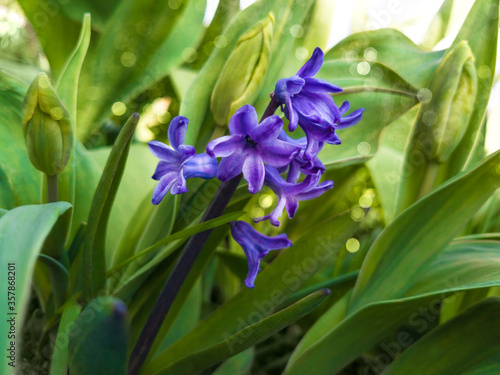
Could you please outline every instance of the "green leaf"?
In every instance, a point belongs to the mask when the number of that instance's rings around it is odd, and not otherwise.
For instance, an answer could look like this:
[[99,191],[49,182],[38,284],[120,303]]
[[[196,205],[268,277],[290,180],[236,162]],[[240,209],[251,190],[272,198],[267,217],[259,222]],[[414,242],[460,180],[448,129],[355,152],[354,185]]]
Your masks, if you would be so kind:
[[[384,128],[415,105],[417,101],[418,89],[386,66],[377,62],[369,62],[357,59],[350,60],[337,59],[326,61],[316,77],[335,83],[345,90],[341,93],[333,97],[339,106],[345,99],[351,103],[351,110],[365,108],[362,119],[356,126],[338,131],[342,141],[341,147],[324,147],[320,154],[321,160],[327,165],[334,164],[338,167],[348,165],[347,161],[351,160],[351,164],[365,162],[377,149],[377,144],[380,133]],[[361,75],[356,68],[360,63],[367,64],[363,67],[369,71],[363,71]]]
[[101,373],[109,375],[125,375],[127,363],[128,317],[127,309],[124,303],[116,298],[106,296],[97,298],[85,307],[73,324],[69,336],[69,370],[72,375],[92,375]]
[[68,351],[69,337],[69,333],[74,322],[80,314],[81,306],[72,299],[68,301],[64,307],[59,325],[51,363],[50,375],[67,375],[68,371],[69,355]]
[[[16,334],[14,338],[8,338],[10,324],[3,323],[0,327],[1,338],[0,347],[3,353],[7,353],[12,341],[16,342],[15,347],[18,352],[21,339],[20,332],[25,315],[30,292],[31,280],[36,261],[46,238],[59,217],[71,207],[68,202],[57,202],[44,205],[25,206],[14,209],[3,215],[0,221],[0,265],[4,271],[0,285],[5,294],[5,301],[0,307],[0,312],[4,318],[11,317],[8,313],[15,313]],[[4,374],[12,374],[14,369],[8,366],[9,359],[5,354],[0,357],[0,371]],[[14,286],[15,299],[14,310],[10,310],[7,302],[9,286]],[[15,285],[9,284],[9,271],[15,272]],[[14,269],[9,269],[10,264],[14,264]],[[15,363],[18,364],[18,356]]]
[[477,0],[470,11],[452,46],[452,47],[464,40],[468,42],[475,59],[474,62],[478,76],[477,94],[474,101],[474,107],[467,130],[455,152],[451,155],[448,168],[449,169],[448,176],[452,176],[473,163],[474,149],[481,141],[482,136],[480,130],[485,114],[490,94],[495,73],[495,66],[497,50],[498,28],[499,28],[498,17],[499,0]]
[[101,31],[104,29],[107,22],[111,17],[116,9],[117,6],[122,0],[109,0],[105,1],[95,0],[87,0],[85,1],[77,1],[61,2],[61,10],[66,16],[76,22],[80,22],[82,18],[85,14],[91,14],[93,19],[93,28]]
[[[348,316],[346,305],[348,296],[336,303],[311,329],[304,339],[304,343],[299,344],[284,374],[292,375],[310,372],[317,374],[335,374],[364,352],[368,350],[399,328],[409,326],[409,330],[422,334],[426,332],[431,324],[439,319],[440,310],[435,308],[435,304],[443,300],[443,304],[453,303],[459,295],[452,293],[500,285],[500,275],[498,271],[499,254],[497,242],[494,247],[489,242],[467,244],[467,240],[458,240],[432,262],[422,267],[409,284],[409,288],[402,298],[372,303],[364,306]],[[397,348],[399,352],[414,341],[408,334],[397,337]],[[477,258],[477,263],[470,261]],[[458,271],[457,277],[453,274]]]
[[18,2],[34,29],[50,64],[51,70],[56,77],[60,74],[78,39],[80,24],[70,19],[61,11],[60,3],[49,0],[19,0]]
[[[229,337],[254,322],[262,319],[270,314],[285,301],[286,297],[295,291],[323,265],[331,260],[350,237],[357,227],[357,223],[351,220],[350,212],[332,218],[305,235],[290,248],[285,251],[260,273],[256,281],[256,287],[252,289],[243,289],[238,294],[217,310],[197,327],[160,354],[156,360],[151,363],[152,368],[163,368],[169,365],[174,358],[181,358],[191,353],[216,344],[221,337]],[[267,287],[272,284],[272,288]]]
[[405,80],[414,86],[418,88],[426,87],[440,62],[444,51],[427,52],[417,46],[407,37],[399,31],[387,28],[372,31],[368,31],[354,34],[344,39],[326,53],[325,58],[325,62],[331,59],[344,59],[348,61],[354,59],[363,59],[367,61],[374,61],[383,64],[395,72]]
[[[109,265],[122,257],[121,251],[127,251],[119,246],[123,243],[131,232],[123,229],[133,226],[140,230],[139,222],[136,221],[138,213],[142,210],[146,216],[152,210],[157,210],[151,203],[151,192],[157,182],[150,177],[153,175],[158,159],[152,155],[147,146],[137,143],[133,143],[130,147],[129,154],[120,185],[116,194],[115,203],[111,210],[106,238],[106,260]],[[112,147],[104,147],[90,151],[92,158],[96,161],[98,165],[104,168],[109,157]],[[126,245],[131,247],[137,244],[137,238]]]
[[139,82],[148,65],[160,46],[172,32],[180,16],[189,3],[197,0],[160,1],[150,0],[125,0],[119,4],[106,26],[92,54],[92,62],[86,65],[85,78],[85,86],[97,88],[96,95],[89,95],[87,90],[80,95],[79,112],[80,118],[78,132],[79,140],[88,137],[102,118],[109,113],[111,106],[119,97],[128,92],[129,85],[134,81]]
[[[497,152],[473,169],[460,175],[446,183],[405,211],[392,222],[380,235],[370,249],[364,261],[358,281],[354,290],[351,312],[368,303],[402,296],[406,292],[411,281],[419,271],[417,269],[433,259],[444,246],[448,244],[457,233],[467,222],[472,214],[478,210],[500,185],[497,171],[500,160],[500,152]],[[446,225],[440,225],[446,221]]]
[[217,363],[255,345],[278,332],[292,323],[306,315],[323,302],[330,293],[327,289],[316,292],[294,304],[272,315],[246,327],[216,344],[209,347],[192,353],[184,357],[177,359],[172,363],[165,367],[157,365],[153,362],[143,368],[143,373],[159,375],[173,373],[181,375],[184,374],[192,374]]
[[384,375],[418,373],[423,373],[431,375],[446,374],[458,374],[469,373],[482,374],[493,373],[491,365],[498,370],[498,356],[500,336],[500,326],[490,324],[497,319],[500,313],[500,297],[486,299],[470,308],[460,315],[437,328],[410,347],[383,372]]
[[111,152],[95,193],[88,219],[88,225],[85,234],[86,238],[83,247],[83,272],[87,275],[84,293],[87,297],[93,296],[100,292],[104,287],[106,267],[106,256],[105,249],[106,231],[109,217],[115,196],[118,189],[125,166],[132,137],[138,121],[139,116],[135,113],[126,123],[120,133]]
[[405,146],[416,117],[420,105],[417,105],[388,125],[381,133],[378,142],[378,148],[376,154],[365,164],[369,170],[384,212],[384,221],[387,225],[393,220],[396,214],[396,198],[401,178],[401,170],[404,159]]
[[123,93],[117,92],[112,100],[119,100],[126,101],[130,100],[172,72],[173,68],[192,58],[192,53],[195,53],[194,47],[199,40],[204,29],[203,20],[205,12],[207,0],[190,0],[185,7],[171,32],[162,44],[160,45],[144,70],[134,81],[130,83]]
[[245,374],[249,374],[252,366],[255,354],[254,348],[251,348],[233,356],[228,359],[217,368],[213,373],[213,375],[222,375]]
[[454,3],[454,0],[445,0],[432,20],[431,23],[421,44],[425,48],[432,49],[440,41],[447,35],[448,28],[453,7]]

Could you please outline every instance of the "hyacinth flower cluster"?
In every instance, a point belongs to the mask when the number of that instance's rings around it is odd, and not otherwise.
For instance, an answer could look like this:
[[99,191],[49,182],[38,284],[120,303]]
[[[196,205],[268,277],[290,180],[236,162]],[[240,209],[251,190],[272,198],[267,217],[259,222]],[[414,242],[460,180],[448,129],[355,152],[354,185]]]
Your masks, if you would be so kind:
[[[290,219],[295,216],[300,201],[317,198],[333,187],[333,181],[321,181],[325,168],[318,155],[325,144],[336,145],[341,143],[336,131],[356,124],[361,120],[363,109],[358,109],[347,115],[349,103],[345,102],[338,108],[331,95],[343,90],[326,81],[314,77],[322,66],[324,56],[321,49],[316,48],[311,57],[293,77],[278,80],[268,108],[279,108],[288,120],[288,130],[292,135],[285,132],[283,120],[277,115],[266,113],[260,123],[254,106],[246,105],[239,109],[231,118],[228,125],[229,134],[215,139],[207,144],[206,153],[196,154],[194,147],[183,143],[189,119],[179,116],[171,121],[168,134],[170,147],[160,142],[154,141],[149,143],[150,151],[160,159],[153,177],[158,183],[153,193],[153,203],[158,204],[167,193],[176,194],[187,192],[186,179],[197,177],[208,179],[217,177],[221,182],[227,182],[241,175],[248,184],[249,193],[256,194],[266,186],[272,190],[277,198],[277,205],[269,215],[253,218],[254,222],[268,221],[275,226],[280,226],[280,219],[284,209]],[[270,238],[260,233],[245,221],[231,222],[231,235],[242,248],[247,258],[249,270],[244,284],[252,289],[259,270],[261,259],[271,251],[292,246],[285,233]],[[306,137],[294,138],[292,134],[299,125]]]

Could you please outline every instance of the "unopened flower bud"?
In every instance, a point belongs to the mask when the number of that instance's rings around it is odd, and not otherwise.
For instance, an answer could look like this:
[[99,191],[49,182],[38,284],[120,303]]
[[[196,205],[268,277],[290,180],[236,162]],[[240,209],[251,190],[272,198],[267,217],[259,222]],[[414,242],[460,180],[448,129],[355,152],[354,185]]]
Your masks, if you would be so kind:
[[467,129],[471,115],[477,90],[477,76],[472,52],[467,42],[462,41],[445,56],[434,77],[429,87],[432,97],[429,101],[422,104],[418,125],[419,139],[429,160],[433,160],[442,163],[446,162],[462,139]]
[[31,163],[39,170],[50,176],[58,174],[65,168],[71,153],[73,138],[73,134],[70,121],[70,117],[64,105],[58,96],[48,76],[44,73],[40,73],[34,80],[27,91],[23,104],[22,113],[22,124],[28,152]]
[[213,91],[211,101],[211,107],[215,121],[220,125],[227,124],[231,116],[241,107],[245,104],[253,102],[258,94],[264,79],[269,64],[273,32],[274,18],[271,12],[267,17],[250,28],[245,34],[241,36],[223,68],[220,76]]

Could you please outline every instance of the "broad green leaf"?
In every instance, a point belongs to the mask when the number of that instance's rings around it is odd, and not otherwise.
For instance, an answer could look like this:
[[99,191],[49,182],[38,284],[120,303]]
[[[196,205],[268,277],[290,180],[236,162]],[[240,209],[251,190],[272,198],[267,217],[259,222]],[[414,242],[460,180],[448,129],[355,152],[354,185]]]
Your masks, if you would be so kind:
[[69,18],[77,22],[81,22],[82,16],[85,14],[91,14],[93,19],[93,28],[101,31],[104,29],[107,22],[111,17],[117,6],[122,0],[109,0],[105,1],[95,0],[88,0],[84,1],[76,1],[62,2],[60,3],[62,12]]
[[213,375],[222,375],[245,374],[249,374],[251,369],[254,358],[255,353],[254,348],[250,348],[236,355],[231,357],[221,364],[213,373]]
[[[377,62],[368,62],[357,59],[350,60],[336,59],[327,61],[316,76],[339,85],[344,91],[333,98],[339,107],[345,99],[351,103],[351,111],[360,108],[365,108],[362,120],[353,127],[339,131],[338,134],[342,140],[342,146],[334,146],[328,145],[320,152],[320,157],[326,165],[335,164],[347,165],[346,160],[362,163],[377,150],[377,143],[380,132],[389,124],[416,105],[418,89],[389,68]],[[367,70],[358,72],[358,67],[362,62]]]
[[[351,312],[370,302],[400,297],[406,292],[411,281],[419,271],[418,269],[434,258],[444,246],[449,243],[456,234],[467,222],[474,212],[478,210],[500,185],[500,180],[498,176],[500,155],[498,151],[473,169],[457,176],[406,210],[393,221],[381,234],[370,249],[364,261],[358,281],[354,290]],[[446,222],[445,226],[440,224]]]
[[68,351],[69,337],[69,333],[74,322],[80,314],[81,306],[71,298],[64,307],[58,328],[57,335],[54,347],[54,352],[52,358],[50,371],[50,375],[68,375],[69,354]]
[[500,297],[493,297],[476,304],[457,317],[438,327],[409,348],[388,367],[383,373],[384,375],[418,373],[423,373],[431,375],[448,374],[462,374],[463,372],[481,374],[493,373],[490,366],[494,365],[498,371],[498,356],[500,336],[500,327],[490,323],[498,319],[500,312]]
[[93,87],[93,95],[89,95],[89,91],[85,90],[80,94],[79,109],[78,139],[84,139],[89,136],[104,115],[110,112],[112,104],[127,91],[127,87],[134,81],[138,81],[158,49],[171,33],[175,26],[178,19],[187,5],[194,0],[180,0],[175,2],[148,0],[127,0],[121,2],[113,13],[92,53],[92,61],[85,66],[85,84],[86,88]]
[[113,297],[106,296],[96,298],[84,308],[71,327],[69,335],[69,369],[71,374],[78,375],[93,375],[101,373],[109,375],[124,375],[126,371],[127,361],[128,315],[127,308],[123,302]]
[[363,59],[368,62],[375,61],[387,66],[408,82],[419,89],[427,86],[443,55],[443,51],[427,52],[417,46],[408,38],[400,32],[394,29],[380,29],[378,30],[370,31],[353,34],[340,42],[326,53],[325,57],[325,61],[332,59],[344,59],[348,61],[354,59]]
[[470,11],[452,46],[454,46],[464,40],[467,41],[475,58],[474,62],[478,76],[478,81],[477,94],[474,101],[474,108],[472,112],[468,128],[460,144],[450,158],[448,176],[452,176],[473,163],[474,149],[481,140],[481,135],[480,128],[483,121],[491,90],[495,71],[498,31],[499,25],[498,21],[499,13],[498,15],[499,0],[477,0]]
[[396,214],[396,197],[398,192],[399,184],[402,178],[401,171],[404,159],[405,146],[416,117],[419,106],[417,105],[388,125],[380,134],[377,152],[366,164],[367,168],[369,169],[372,180],[377,190],[377,194],[380,200],[384,214],[384,221],[387,225],[393,220]]
[[349,305],[349,301],[352,295],[352,290],[347,293],[338,301],[327,310],[306,333],[293,352],[289,360],[289,366],[308,348],[318,342],[324,337],[335,327],[342,321],[347,314],[347,310]]
[[[410,287],[405,295],[422,295],[437,290],[443,290],[450,286],[461,285],[466,285],[468,289],[473,287],[478,288],[491,286],[492,281],[500,282],[500,242],[492,240],[455,240],[431,264],[421,268],[418,278]],[[443,275],[449,275],[444,278]]]
[[55,77],[59,76],[78,39],[80,28],[80,24],[68,18],[62,11],[60,3],[56,1],[46,0],[19,0],[18,3],[22,8],[24,13],[30,22],[38,37],[49,62],[52,72]]
[[[11,341],[15,341],[17,355],[15,361],[19,365],[19,352],[20,348],[22,323],[26,313],[26,309],[31,287],[31,279],[36,261],[46,238],[59,217],[71,207],[68,202],[57,202],[44,205],[34,205],[18,207],[4,214],[0,220],[0,265],[3,270],[3,276],[0,285],[5,292],[5,301],[0,307],[0,311],[5,320],[14,316],[16,337],[7,337],[10,329],[10,323],[3,323],[0,327],[1,338],[0,347],[4,354],[0,358],[0,370],[2,374],[9,374],[13,373],[14,368],[8,366],[9,360],[5,354],[11,346]],[[15,289],[11,291],[16,296],[10,301],[16,303],[9,305],[7,299],[13,295],[8,295],[10,285]],[[15,277],[15,283],[9,283],[9,276]],[[9,270],[14,274],[8,274]]]
[[432,49],[435,45],[447,35],[448,28],[452,11],[454,0],[445,0],[432,20],[427,31],[423,41],[421,43],[424,48]]
[[[108,232],[106,238],[106,258],[107,264],[111,265],[114,258],[121,255],[116,255],[120,242],[124,240],[130,232],[124,229],[134,225],[138,212],[142,209],[147,214],[153,207],[151,203],[151,197],[150,193],[153,189],[156,183],[151,177],[153,175],[158,159],[154,157],[145,145],[132,143],[130,147],[129,154],[123,174],[110,215]],[[104,168],[111,151],[112,147],[104,147],[89,151],[89,153],[101,168]],[[136,245],[137,241],[127,244],[130,246]],[[149,195],[149,200],[145,198],[146,194]]]
[[[493,250],[486,245],[472,246],[473,252],[465,251],[466,242],[457,241],[431,263],[421,268],[410,284],[409,290],[400,298],[367,304],[341,320],[345,311],[345,301],[339,301],[327,313],[311,330],[311,338],[306,335],[304,344],[299,344],[297,351],[284,374],[291,375],[311,372],[317,374],[335,374],[356,358],[385,338],[398,328],[408,325],[410,330],[423,334],[428,330],[431,324],[439,319],[440,310],[435,308],[435,303],[452,303],[459,295],[452,293],[500,285],[500,276],[497,267],[493,266],[499,262],[498,250]],[[411,336],[398,337],[397,348],[399,352],[413,342]],[[478,263],[471,265],[470,259],[474,259],[474,255],[478,255]],[[460,273],[456,279],[452,272],[460,269]],[[468,267],[472,270],[470,278],[467,271]],[[445,264],[450,261],[450,268]]]
[[[229,337],[245,327],[269,315],[280,305],[284,302],[287,296],[299,289],[301,285],[334,256],[356,229],[357,223],[352,221],[349,212],[332,218],[305,235],[290,248],[286,250],[258,275],[255,289],[243,289],[233,298],[217,310],[192,331],[176,342],[169,348],[158,355],[158,359],[150,363],[153,368],[163,368],[169,365],[173,359],[183,357],[191,353],[213,345],[222,337]],[[237,320],[234,316],[238,316],[243,319]],[[272,288],[267,287],[272,284]]]
[[141,372],[147,374],[167,374],[171,373],[180,374],[192,374],[217,363],[255,345],[283,329],[295,321],[306,315],[323,302],[330,292],[326,289],[314,293],[294,304],[274,314],[244,328],[214,345],[192,353],[184,357],[179,358],[167,366],[161,367],[153,361],[150,365],[146,365]]
[[104,288],[106,267],[106,254],[105,250],[106,232],[109,217],[125,166],[132,138],[134,132],[139,118],[138,114],[133,114],[124,126],[117,139],[109,157],[96,190],[89,215],[87,228],[85,234],[86,237],[83,245],[82,262],[82,272],[88,276],[84,290],[84,296],[91,297],[98,293]]
[[123,93],[117,92],[111,100],[115,100],[129,101],[152,85],[171,73],[173,68],[191,59],[196,52],[194,48],[199,40],[204,29],[203,22],[207,0],[190,0],[178,18],[172,31],[156,51],[147,66],[141,74],[123,90]]

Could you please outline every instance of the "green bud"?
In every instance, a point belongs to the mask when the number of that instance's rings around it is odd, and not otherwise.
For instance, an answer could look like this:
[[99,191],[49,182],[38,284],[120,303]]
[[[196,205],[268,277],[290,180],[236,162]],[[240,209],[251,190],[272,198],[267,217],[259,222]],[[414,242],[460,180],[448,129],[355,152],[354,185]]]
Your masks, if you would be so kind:
[[466,41],[462,41],[447,54],[438,68],[429,87],[429,95],[433,96],[422,105],[417,124],[418,138],[425,153],[430,161],[445,163],[461,141],[467,129],[472,112],[477,90],[477,76],[472,52]]
[[217,124],[222,125],[227,123],[229,119],[240,107],[255,100],[259,92],[269,65],[273,32],[274,18],[271,12],[267,17],[250,28],[245,34],[241,36],[223,68],[219,78],[212,93],[211,104],[212,113]]
[[22,120],[23,130],[31,163],[39,170],[50,176],[60,173],[65,167],[70,156],[73,139],[73,134],[70,122],[70,116],[64,105],[58,96],[48,76],[44,73],[40,73],[34,80],[27,91],[23,104],[22,113]]

